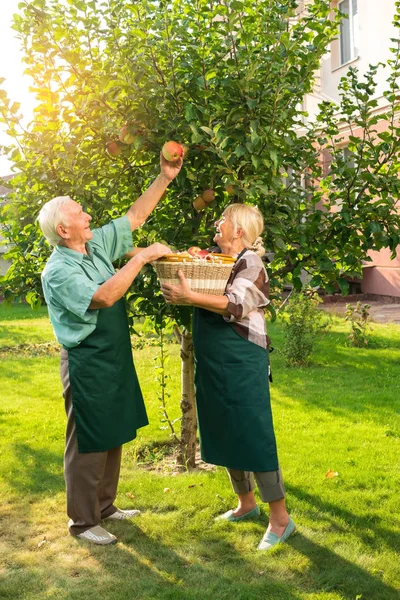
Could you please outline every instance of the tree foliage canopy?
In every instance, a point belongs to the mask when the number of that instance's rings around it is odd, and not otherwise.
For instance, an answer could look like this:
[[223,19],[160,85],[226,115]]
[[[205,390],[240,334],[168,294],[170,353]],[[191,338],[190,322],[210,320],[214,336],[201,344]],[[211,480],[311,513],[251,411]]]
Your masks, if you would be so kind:
[[[189,245],[209,245],[213,235],[213,222],[230,201],[257,203],[265,218],[265,246],[276,255],[269,272],[274,280],[285,278],[301,288],[300,273],[304,268],[313,273],[313,283],[331,288],[337,280],[345,292],[347,275],[359,274],[368,250],[389,246],[394,253],[399,241],[399,219],[394,209],[399,190],[399,128],[394,116],[398,105],[399,45],[394,39],[387,95],[388,113],[375,116],[375,65],[361,81],[353,68],[341,82],[342,106],[324,101],[317,123],[303,127],[302,98],[313,89],[315,74],[331,40],[337,35],[340,15],[332,11],[329,0],[315,0],[300,14],[295,0],[106,0],[36,0],[22,4],[13,24],[24,48],[27,73],[31,75],[37,100],[33,122],[24,130],[18,103],[10,101],[0,89],[0,118],[16,142],[7,149],[18,173],[12,181],[13,192],[1,218],[13,247],[9,253],[14,263],[1,285],[6,296],[28,297],[33,304],[40,296],[40,273],[49,251],[34,221],[42,203],[57,195],[70,195],[84,204],[97,226],[123,213],[157,173],[159,152],[164,140],[174,139],[190,146],[184,168],[146,224],[133,235],[139,247],[160,239],[182,250]],[[133,311],[162,318],[166,307],[157,290],[154,273],[150,267],[139,276],[132,291]],[[340,148],[340,123],[344,121],[363,128],[364,135],[350,137],[351,162],[346,161]],[[216,190],[216,200],[202,213],[192,208],[193,199],[207,187]],[[328,149],[333,157],[329,174],[322,171],[321,149]],[[180,321],[188,322],[184,308],[171,306],[167,310]],[[381,118],[388,120],[388,129],[377,136],[373,128]],[[131,134],[128,145],[118,139],[125,124],[125,134]],[[399,27],[399,13],[394,22]]]

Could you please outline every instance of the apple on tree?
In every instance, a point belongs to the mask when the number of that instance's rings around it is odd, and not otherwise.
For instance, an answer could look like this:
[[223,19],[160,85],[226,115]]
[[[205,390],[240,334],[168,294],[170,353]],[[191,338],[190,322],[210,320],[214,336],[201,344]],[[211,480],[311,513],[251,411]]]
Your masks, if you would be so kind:
[[118,156],[121,152],[121,148],[117,141],[111,141],[113,142],[108,142],[106,146],[107,152],[112,156]]
[[212,189],[207,189],[203,191],[202,196],[203,199],[207,204],[215,200],[215,191]]
[[193,202],[193,206],[195,209],[198,212],[202,210],[207,207],[207,203],[203,198],[203,197],[199,195],[196,198]]
[[129,131],[128,126],[129,125],[124,125],[120,131],[120,133],[119,138],[122,143],[127,144],[132,144],[135,138],[135,137],[133,133]]
[[119,136],[119,140],[123,143],[129,145],[133,143],[136,137],[144,135],[144,125],[137,121],[130,122],[132,123],[127,123],[121,128]]

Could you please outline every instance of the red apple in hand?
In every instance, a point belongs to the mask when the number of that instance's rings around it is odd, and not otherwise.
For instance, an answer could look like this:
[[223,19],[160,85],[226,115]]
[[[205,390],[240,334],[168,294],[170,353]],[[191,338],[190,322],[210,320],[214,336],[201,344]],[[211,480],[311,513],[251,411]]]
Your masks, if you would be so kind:
[[163,145],[162,150],[162,154],[165,159],[170,162],[176,162],[182,157],[184,153],[184,149],[182,145],[174,141],[168,141]]

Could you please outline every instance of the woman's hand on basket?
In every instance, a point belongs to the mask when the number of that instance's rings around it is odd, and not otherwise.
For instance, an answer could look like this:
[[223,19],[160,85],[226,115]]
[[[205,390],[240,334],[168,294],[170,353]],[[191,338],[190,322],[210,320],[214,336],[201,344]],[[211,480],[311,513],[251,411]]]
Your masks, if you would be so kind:
[[140,256],[145,264],[151,262],[168,254],[172,251],[165,245],[158,242],[146,247],[140,252]]
[[167,303],[170,304],[178,304],[180,305],[191,304],[191,299],[192,291],[182,271],[178,269],[178,276],[180,280],[180,285],[162,284],[161,286],[161,290]]

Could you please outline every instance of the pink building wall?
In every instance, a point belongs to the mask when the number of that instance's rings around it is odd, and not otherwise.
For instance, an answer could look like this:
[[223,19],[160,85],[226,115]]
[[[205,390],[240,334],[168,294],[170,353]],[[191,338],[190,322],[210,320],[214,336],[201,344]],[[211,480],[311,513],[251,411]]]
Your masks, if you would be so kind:
[[390,260],[390,249],[384,249],[378,252],[371,251],[369,254],[373,261],[369,263],[365,263],[363,270],[362,291],[366,293],[400,297],[400,249],[399,247],[396,258]]

